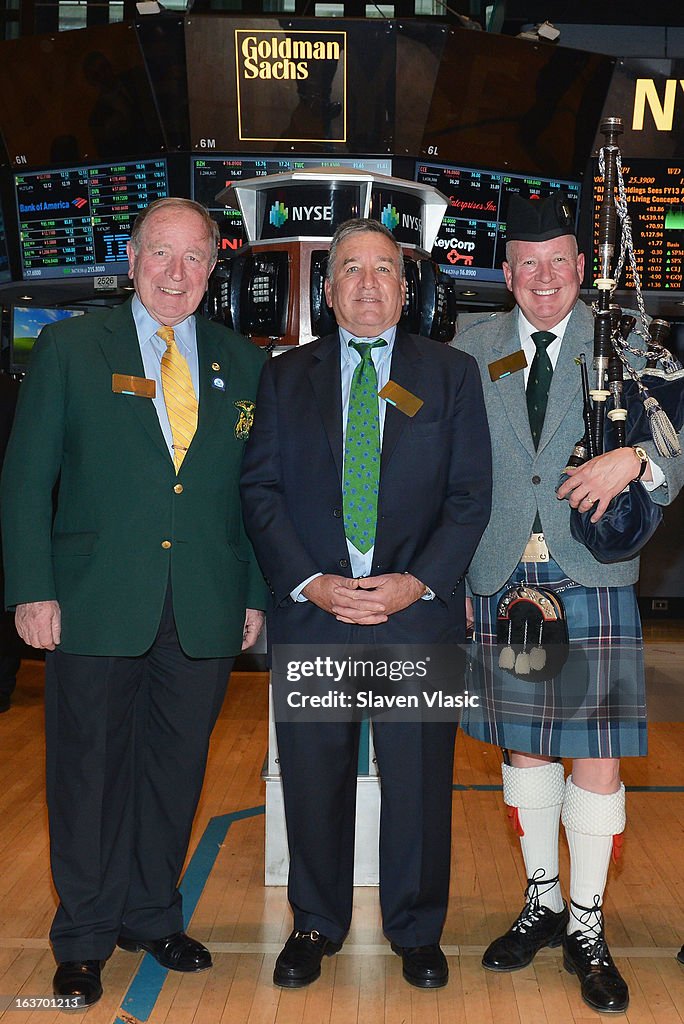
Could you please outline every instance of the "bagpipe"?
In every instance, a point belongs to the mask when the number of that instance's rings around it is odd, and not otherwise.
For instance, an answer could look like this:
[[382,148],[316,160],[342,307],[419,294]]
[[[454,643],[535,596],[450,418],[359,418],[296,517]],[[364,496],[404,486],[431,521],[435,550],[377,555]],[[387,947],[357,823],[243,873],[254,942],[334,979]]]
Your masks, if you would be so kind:
[[[682,455],[678,435],[684,424],[684,369],[664,345],[670,328],[666,321],[647,318],[633,246],[618,140],[624,128],[621,118],[604,118],[599,129],[606,139],[599,156],[599,168],[604,180],[604,191],[599,213],[599,276],[594,283],[599,292],[594,307],[594,343],[591,375],[583,355],[579,359],[582,378],[584,435],[576,444],[567,465],[572,468],[615,448],[637,445],[651,439],[663,460]],[[574,539],[584,544],[598,561],[606,563],[633,559],[654,533],[662,519],[662,507],[653,502],[645,488],[635,480],[610,501],[609,507],[597,523],[590,522],[594,508],[584,512],[571,508],[571,532]],[[628,260],[631,266],[639,317],[626,314],[610,300]],[[619,257],[613,274],[618,220],[621,228]]]

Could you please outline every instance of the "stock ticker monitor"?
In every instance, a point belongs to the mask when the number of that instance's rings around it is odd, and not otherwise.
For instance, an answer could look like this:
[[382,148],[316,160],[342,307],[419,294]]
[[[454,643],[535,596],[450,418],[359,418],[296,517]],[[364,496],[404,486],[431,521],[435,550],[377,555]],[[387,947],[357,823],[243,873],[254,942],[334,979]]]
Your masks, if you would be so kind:
[[319,167],[328,171],[341,167],[364,171],[371,171],[387,175],[392,175],[392,161],[388,158],[356,158],[311,156],[307,157],[296,157],[232,156],[219,155],[207,157],[192,156],[191,161],[191,197],[205,205],[219,225],[221,233],[221,251],[224,256],[229,255],[247,242],[242,216],[236,200],[234,206],[223,205],[216,200],[217,195],[233,184],[252,178],[309,168]]
[[504,282],[502,263],[505,258],[506,221],[510,196],[516,193],[528,199],[543,199],[559,190],[565,191],[574,210],[576,225],[579,212],[580,182],[497,171],[418,161],[415,168],[415,180],[435,186],[447,199],[449,203],[431,253],[433,259],[447,275],[462,282]]
[[[643,290],[682,290],[684,286],[684,162],[679,167],[676,157],[667,161],[643,158],[635,159],[623,157],[622,164],[628,212],[630,217],[637,269]],[[592,280],[598,275],[598,239],[599,211],[604,195],[603,180],[596,165],[594,169],[593,194]],[[620,289],[634,289],[634,279],[630,266],[617,284]]]
[[85,311],[71,308],[60,308],[32,307],[13,305],[11,311],[10,339],[9,372],[17,374],[25,372],[32,349],[42,329],[47,326],[75,316],[84,315]]
[[145,160],[15,174],[14,179],[19,229],[21,270],[22,280],[55,278],[68,279],[79,276],[126,274],[128,269],[126,247],[136,215],[154,200],[169,196],[167,166],[164,159]]

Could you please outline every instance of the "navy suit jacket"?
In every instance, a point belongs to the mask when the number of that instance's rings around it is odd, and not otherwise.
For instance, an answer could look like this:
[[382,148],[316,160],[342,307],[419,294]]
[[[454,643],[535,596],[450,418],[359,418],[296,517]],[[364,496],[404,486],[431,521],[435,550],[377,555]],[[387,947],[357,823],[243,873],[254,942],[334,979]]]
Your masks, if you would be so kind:
[[[389,378],[424,401],[413,419],[388,404],[383,437],[373,573],[410,572],[436,592],[435,601],[418,601],[379,627],[368,627],[368,642],[459,642],[464,636],[464,575],[490,515],[491,461],[488,429],[477,365],[469,355],[397,329]],[[259,388],[255,421],[245,453],[241,485],[245,526],[270,589],[269,642],[274,643],[346,642],[351,629],[309,602],[294,603],[289,595],[301,582],[317,572],[351,576],[342,512],[343,441],[339,334],[334,334],[272,359],[264,368]]]

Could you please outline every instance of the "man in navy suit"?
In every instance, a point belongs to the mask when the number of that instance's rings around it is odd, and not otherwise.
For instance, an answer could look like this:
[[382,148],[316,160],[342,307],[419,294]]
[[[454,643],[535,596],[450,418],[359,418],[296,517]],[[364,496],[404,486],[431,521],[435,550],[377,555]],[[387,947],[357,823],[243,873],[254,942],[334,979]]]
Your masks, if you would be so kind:
[[[245,456],[242,487],[245,524],[271,592],[268,622],[270,644],[335,644],[456,643],[464,639],[463,576],[490,514],[490,441],[475,361],[429,340],[409,335],[397,326],[406,294],[401,250],[391,233],[375,221],[356,219],[339,226],[332,242],[324,291],[335,313],[340,331],[270,361],[263,372],[257,401],[258,413]],[[448,966],[439,945],[448,899],[454,722],[379,722],[374,723],[374,741],[381,778],[380,894],[384,931],[402,960],[405,980],[421,988],[441,987],[448,981]],[[322,957],[339,951],[351,920],[358,722],[309,723],[280,721],[277,730],[290,854],[289,893],[295,928],[275,964],[274,983],[284,987],[303,987],[319,977]],[[345,460],[352,448],[354,375],[369,356],[373,362],[368,415],[378,421],[379,474],[367,542],[355,535]],[[378,397],[389,380],[405,390],[395,406]]]

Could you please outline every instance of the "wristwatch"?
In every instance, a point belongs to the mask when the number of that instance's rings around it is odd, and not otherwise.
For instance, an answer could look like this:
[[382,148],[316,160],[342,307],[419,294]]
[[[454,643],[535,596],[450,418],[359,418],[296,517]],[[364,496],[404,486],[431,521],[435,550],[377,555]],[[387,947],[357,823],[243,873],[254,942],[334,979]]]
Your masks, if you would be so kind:
[[636,482],[641,480],[649,461],[649,457],[646,451],[640,446],[632,446],[633,451],[640,461],[641,463],[638,475],[634,478],[632,482]]

